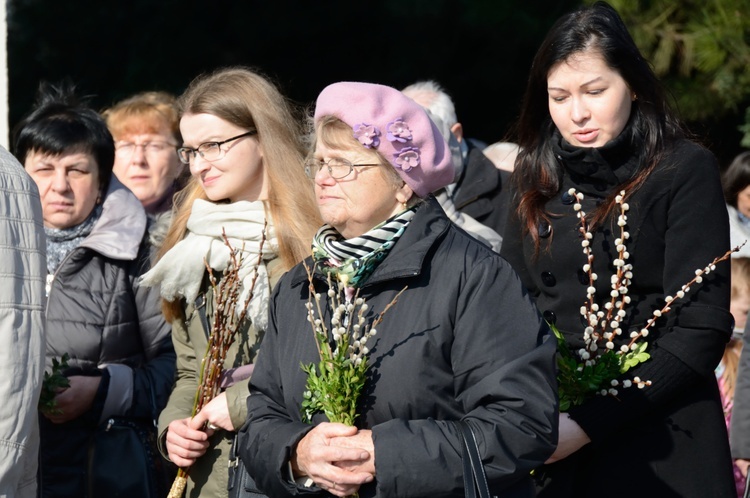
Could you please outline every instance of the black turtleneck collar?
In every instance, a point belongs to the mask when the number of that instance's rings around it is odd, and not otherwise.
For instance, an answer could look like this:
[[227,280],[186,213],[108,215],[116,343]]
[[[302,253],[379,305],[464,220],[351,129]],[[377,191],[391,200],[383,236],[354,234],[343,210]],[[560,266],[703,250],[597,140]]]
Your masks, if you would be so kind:
[[606,195],[612,188],[629,181],[638,168],[638,157],[635,153],[636,139],[632,127],[628,126],[620,135],[603,146],[595,148],[575,147],[564,140],[558,130],[555,130],[553,138],[553,150],[556,157],[574,183],[584,192]]

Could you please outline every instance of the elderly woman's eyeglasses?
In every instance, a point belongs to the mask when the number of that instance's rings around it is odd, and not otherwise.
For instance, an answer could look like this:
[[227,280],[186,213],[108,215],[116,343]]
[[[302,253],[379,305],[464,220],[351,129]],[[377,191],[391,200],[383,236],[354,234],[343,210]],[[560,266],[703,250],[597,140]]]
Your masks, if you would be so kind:
[[319,171],[323,168],[327,168],[329,175],[334,179],[342,179],[347,176],[352,172],[354,167],[376,166],[380,166],[380,163],[354,164],[347,160],[342,158],[332,158],[327,161],[320,160],[320,159],[311,158],[305,161],[305,173],[309,178],[314,179]]
[[168,151],[174,151],[175,144],[162,141],[156,141],[152,142],[137,143],[127,142],[118,142],[115,146],[115,154],[120,157],[128,157],[132,156],[138,147],[142,147],[145,155],[150,156],[157,156]]
[[213,161],[221,159],[226,153],[226,149],[222,149],[221,145],[249,136],[257,134],[257,130],[252,130],[247,132],[220,142],[207,142],[200,144],[197,148],[185,147],[178,148],[177,151],[180,161],[185,164],[190,164],[191,159],[197,154],[206,161]]

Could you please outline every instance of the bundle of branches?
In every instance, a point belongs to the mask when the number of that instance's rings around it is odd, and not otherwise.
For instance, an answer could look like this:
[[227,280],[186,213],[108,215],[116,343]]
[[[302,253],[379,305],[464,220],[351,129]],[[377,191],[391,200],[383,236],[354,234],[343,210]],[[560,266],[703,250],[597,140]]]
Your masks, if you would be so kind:
[[[264,226],[263,236],[260,242],[258,259],[252,281],[244,302],[238,311],[242,282],[239,272],[243,262],[243,252],[232,247],[225,233],[221,231],[224,241],[230,252],[230,260],[222,275],[221,279],[217,281],[210,266],[206,264],[213,295],[214,314],[206,352],[202,360],[198,388],[196,392],[192,413],[193,418],[207,404],[219,394],[225,358],[229,349],[232,345],[245,318],[248,306],[253,296],[259,267],[262,262],[263,246],[266,239],[266,227]],[[180,468],[167,498],[181,498],[184,492],[190,468]]]

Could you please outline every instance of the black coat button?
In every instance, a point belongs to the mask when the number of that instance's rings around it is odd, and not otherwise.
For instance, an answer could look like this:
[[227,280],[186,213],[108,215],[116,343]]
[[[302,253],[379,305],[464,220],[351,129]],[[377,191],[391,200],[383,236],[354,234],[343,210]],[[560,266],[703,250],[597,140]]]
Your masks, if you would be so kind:
[[551,228],[549,224],[545,221],[541,221],[538,226],[538,231],[539,237],[544,238],[546,238],[550,236],[551,232]]
[[548,287],[552,287],[556,285],[556,279],[554,275],[550,272],[549,271],[545,271],[541,273],[541,278],[543,283]]
[[567,205],[573,204],[575,201],[575,196],[566,191],[566,192],[563,193],[561,200],[562,204]]
[[554,325],[556,322],[556,314],[553,312],[555,311],[547,310],[543,312],[543,316],[546,321],[550,324]]

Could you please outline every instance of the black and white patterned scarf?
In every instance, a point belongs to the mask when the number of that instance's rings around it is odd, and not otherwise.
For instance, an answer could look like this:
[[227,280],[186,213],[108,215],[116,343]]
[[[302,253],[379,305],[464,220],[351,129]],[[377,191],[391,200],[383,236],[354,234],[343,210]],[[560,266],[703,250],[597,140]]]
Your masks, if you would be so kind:
[[331,226],[327,224],[320,228],[313,240],[313,255],[317,270],[325,274],[332,274],[339,282],[344,275],[344,284],[348,287],[359,287],[371,274],[378,265],[387,255],[392,247],[399,239],[415,214],[416,207],[412,207],[394,216],[362,235],[349,239],[343,239],[340,233]]

